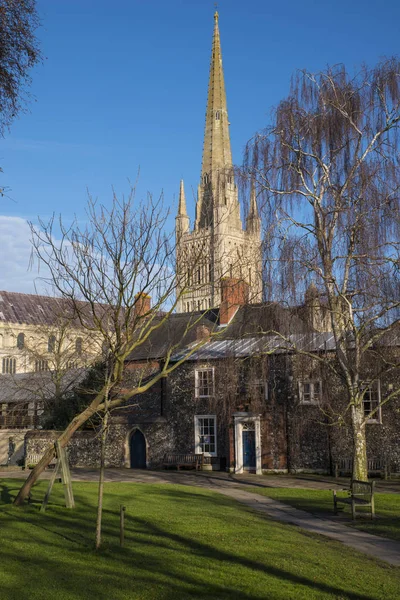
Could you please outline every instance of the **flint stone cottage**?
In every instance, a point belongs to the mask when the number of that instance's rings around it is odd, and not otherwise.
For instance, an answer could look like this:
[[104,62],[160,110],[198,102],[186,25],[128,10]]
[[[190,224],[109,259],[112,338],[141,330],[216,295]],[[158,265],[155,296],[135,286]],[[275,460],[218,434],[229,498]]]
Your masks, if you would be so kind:
[[[204,454],[203,469],[226,470],[237,473],[302,472],[334,473],[335,467],[351,456],[352,446],[350,422],[345,418],[338,422],[334,417],[342,411],[346,402],[342,383],[309,357],[321,353],[335,361],[333,335],[321,328],[326,322],[326,311],[323,301],[307,300],[303,305],[287,309],[277,304],[238,304],[238,298],[246,296],[236,291],[246,283],[236,280],[223,280],[221,308],[198,312],[174,314],[127,360],[124,387],[128,388],[161,368],[164,358],[171,347],[177,348],[173,360],[178,361],[186,354],[188,360],[147,392],[135,398],[132,404],[114,409],[109,430],[106,465],[133,468],[162,468],[168,454]],[[380,403],[399,381],[398,373],[390,379],[376,380],[364,396],[364,410],[367,417],[374,408],[379,408],[367,422],[367,447],[372,471],[400,472],[400,447],[398,439],[400,420],[400,403],[398,399],[380,407]],[[98,438],[94,432],[80,431],[70,442],[69,457],[72,466],[97,466],[99,458]],[[58,432],[30,431],[26,437],[27,453],[41,453]],[[400,337],[398,333],[385,342],[387,352],[399,353]],[[366,365],[366,380],[380,370],[374,353],[370,365]],[[205,342],[195,353],[189,353],[198,340]],[[294,353],[293,348],[304,350],[308,356]]]
[[[116,411],[112,423],[126,431],[119,465],[160,467],[167,453],[204,454],[206,458],[204,468],[229,470],[236,473],[249,472],[309,471],[333,474],[336,465],[351,455],[352,445],[349,421],[333,426],[334,417],[345,404],[343,386],[328,373],[321,371],[318,363],[293,352],[294,347],[310,354],[323,352],[334,360],[334,340],[332,334],[314,326],[326,323],[326,312],[323,302],[314,302],[293,308],[267,303],[238,305],[236,289],[244,284],[236,280],[225,280],[222,284],[222,303],[220,309],[195,313],[175,314],[138,353],[127,361],[126,385],[145,369],[159,369],[168,346],[180,344],[174,360],[178,360],[201,338],[205,343],[165,380],[138,398],[128,413],[123,408]],[[400,470],[400,447],[398,441],[400,401],[393,401],[380,409],[367,424],[367,444],[369,457],[393,472]],[[363,398],[366,417],[393,387],[394,378],[376,382]],[[396,335],[388,344],[390,351],[398,352],[400,341]],[[272,335],[271,331],[280,331],[280,336]],[[142,457],[139,465],[136,452]],[[195,321],[195,327],[187,326]]]

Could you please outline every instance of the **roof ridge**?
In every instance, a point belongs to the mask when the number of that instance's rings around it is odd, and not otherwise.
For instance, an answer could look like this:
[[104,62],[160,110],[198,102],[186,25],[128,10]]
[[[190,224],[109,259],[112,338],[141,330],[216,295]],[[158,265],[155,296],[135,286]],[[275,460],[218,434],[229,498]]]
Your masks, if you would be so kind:
[[0,295],[3,294],[8,294],[24,296],[29,296],[37,298],[39,297],[54,300],[64,300],[66,299],[61,297],[55,296],[50,296],[42,294],[35,294],[23,292],[16,292],[4,290],[0,290]]

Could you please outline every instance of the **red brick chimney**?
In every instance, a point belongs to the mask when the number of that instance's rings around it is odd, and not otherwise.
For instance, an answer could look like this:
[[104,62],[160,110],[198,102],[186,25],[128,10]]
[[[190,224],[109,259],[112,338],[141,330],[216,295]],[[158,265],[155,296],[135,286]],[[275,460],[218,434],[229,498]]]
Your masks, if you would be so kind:
[[142,317],[146,315],[150,312],[151,308],[151,297],[143,292],[140,292],[135,295],[135,303],[134,307],[135,317]]
[[248,301],[249,286],[244,280],[232,278],[224,278],[221,282],[221,295],[220,318],[220,325],[227,325],[231,320],[239,307],[245,305]]

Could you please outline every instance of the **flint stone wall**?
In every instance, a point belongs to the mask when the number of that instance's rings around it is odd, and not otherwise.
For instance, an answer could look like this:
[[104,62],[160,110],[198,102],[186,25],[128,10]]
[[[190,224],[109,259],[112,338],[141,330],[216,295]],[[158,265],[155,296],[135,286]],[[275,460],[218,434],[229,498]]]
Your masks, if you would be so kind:
[[[156,420],[155,422],[139,423],[110,423],[106,447],[106,454],[105,463],[106,467],[130,467],[130,436],[137,428],[145,435],[147,450],[147,466],[152,468],[160,466],[165,452],[165,447],[169,446],[168,436],[165,430],[165,422]],[[74,434],[67,447],[67,454],[70,466],[75,467],[98,468],[100,464],[100,438],[98,433],[93,431],[79,431]],[[33,430],[25,434],[25,454],[29,463],[29,455],[42,455],[50,445],[54,443],[61,433],[60,431]]]

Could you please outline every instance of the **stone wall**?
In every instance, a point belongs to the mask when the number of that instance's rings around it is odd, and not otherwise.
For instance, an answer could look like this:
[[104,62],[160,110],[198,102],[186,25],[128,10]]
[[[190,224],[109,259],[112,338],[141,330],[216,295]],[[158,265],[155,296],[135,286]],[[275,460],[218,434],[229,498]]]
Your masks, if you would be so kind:
[[[130,467],[130,437],[137,428],[144,434],[146,441],[147,457],[147,467],[153,468],[161,465],[165,450],[169,445],[169,437],[166,433],[166,424],[164,419],[143,423],[124,423],[112,422],[109,427],[109,431],[107,439],[105,463],[107,467]],[[68,461],[71,467],[79,467],[98,468],[100,464],[100,439],[98,433],[90,431],[78,431],[73,436],[67,448]],[[56,431],[32,430],[25,434],[26,456],[28,464],[30,455],[42,455],[49,446],[54,443],[61,433]]]

